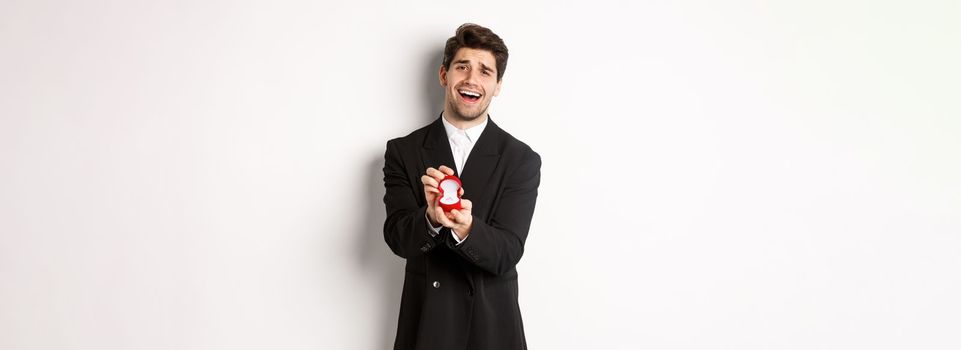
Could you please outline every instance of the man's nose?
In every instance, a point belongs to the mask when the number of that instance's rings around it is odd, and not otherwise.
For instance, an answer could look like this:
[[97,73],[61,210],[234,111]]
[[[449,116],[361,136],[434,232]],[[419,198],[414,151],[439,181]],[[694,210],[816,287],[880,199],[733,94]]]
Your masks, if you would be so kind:
[[477,73],[476,70],[472,69],[468,69],[467,72],[467,76],[465,80],[467,82],[471,84],[472,85],[476,85],[477,81],[476,77]]

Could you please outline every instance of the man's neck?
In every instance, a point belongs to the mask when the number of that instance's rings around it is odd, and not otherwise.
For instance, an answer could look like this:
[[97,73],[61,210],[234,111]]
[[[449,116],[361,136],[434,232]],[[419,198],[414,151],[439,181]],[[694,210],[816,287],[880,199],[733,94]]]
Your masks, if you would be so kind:
[[479,117],[472,120],[464,120],[454,117],[454,114],[445,109],[442,116],[446,121],[454,126],[458,129],[465,130],[470,128],[481,124],[487,120],[488,116],[486,111]]

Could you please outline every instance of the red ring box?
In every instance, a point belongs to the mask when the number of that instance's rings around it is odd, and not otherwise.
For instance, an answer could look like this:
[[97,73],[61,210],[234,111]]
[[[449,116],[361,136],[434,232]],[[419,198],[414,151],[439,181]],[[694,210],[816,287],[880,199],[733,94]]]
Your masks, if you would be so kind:
[[461,200],[459,191],[462,186],[461,180],[453,175],[446,175],[439,183],[437,188],[440,190],[440,196],[438,199],[438,203],[442,209],[446,212],[456,209],[461,209]]

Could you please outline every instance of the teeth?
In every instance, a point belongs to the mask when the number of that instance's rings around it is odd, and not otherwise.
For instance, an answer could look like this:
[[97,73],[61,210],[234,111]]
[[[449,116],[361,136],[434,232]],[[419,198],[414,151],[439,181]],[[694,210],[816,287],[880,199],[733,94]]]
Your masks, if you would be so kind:
[[475,92],[463,90],[459,90],[460,93],[471,96],[476,97],[480,97],[480,94]]

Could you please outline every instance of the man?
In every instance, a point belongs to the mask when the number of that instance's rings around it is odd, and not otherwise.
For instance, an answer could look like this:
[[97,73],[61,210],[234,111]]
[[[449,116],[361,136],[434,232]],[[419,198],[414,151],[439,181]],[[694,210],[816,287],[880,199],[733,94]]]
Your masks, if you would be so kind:
[[[487,111],[492,98],[499,94],[508,56],[507,48],[499,37],[488,29],[474,24],[463,24],[446,43],[443,62],[439,70],[439,80],[445,91],[445,104],[441,117],[429,125],[387,143],[384,170],[386,217],[384,228],[385,241],[394,253],[407,260],[398,327],[394,349],[491,350],[527,349],[518,301],[517,264],[522,255],[535,205],[540,178],[541,157],[528,146],[504,131],[490,119]],[[445,213],[438,204],[438,182],[445,176],[457,173],[462,182],[462,209]]]

